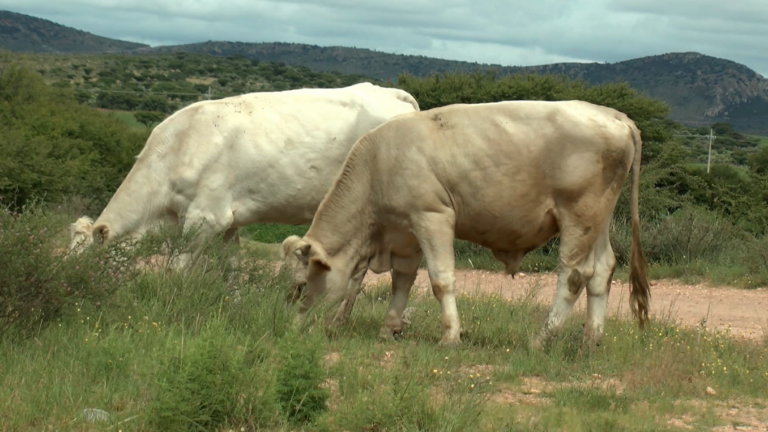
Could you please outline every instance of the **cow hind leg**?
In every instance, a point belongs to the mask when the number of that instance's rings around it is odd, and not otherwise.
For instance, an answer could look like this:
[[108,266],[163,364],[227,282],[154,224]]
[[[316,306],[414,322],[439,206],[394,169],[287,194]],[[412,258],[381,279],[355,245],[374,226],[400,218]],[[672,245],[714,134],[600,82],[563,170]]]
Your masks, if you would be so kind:
[[426,258],[430,280],[434,296],[441,303],[441,315],[442,337],[439,345],[450,346],[460,343],[460,321],[454,291],[455,278],[454,273],[455,263],[453,243],[455,235],[452,218],[445,214],[437,213],[426,213],[414,218],[413,227],[421,248]]
[[587,326],[585,330],[585,338],[590,345],[599,346],[602,340],[604,330],[605,318],[613,274],[615,269],[616,261],[609,239],[609,223],[606,223],[601,235],[598,238],[595,247],[595,267],[594,274],[587,284],[588,318]]
[[548,316],[541,330],[532,342],[532,348],[541,349],[546,341],[560,330],[585,286],[589,284],[595,272],[595,245],[597,234],[591,229],[572,224],[564,223],[561,233],[557,287],[553,303]]

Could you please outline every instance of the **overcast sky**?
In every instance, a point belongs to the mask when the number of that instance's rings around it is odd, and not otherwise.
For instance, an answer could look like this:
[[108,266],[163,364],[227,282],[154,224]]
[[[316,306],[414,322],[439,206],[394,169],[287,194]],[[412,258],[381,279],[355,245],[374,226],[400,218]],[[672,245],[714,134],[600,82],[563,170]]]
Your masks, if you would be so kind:
[[0,8],[36,16],[99,35],[149,44],[153,46],[219,40],[250,42],[296,42],[324,45],[354,46],[388,52],[507,65],[532,65],[568,61],[617,61],[669,52],[694,51],[742,63],[768,77],[768,0],[367,0],[0,0]]

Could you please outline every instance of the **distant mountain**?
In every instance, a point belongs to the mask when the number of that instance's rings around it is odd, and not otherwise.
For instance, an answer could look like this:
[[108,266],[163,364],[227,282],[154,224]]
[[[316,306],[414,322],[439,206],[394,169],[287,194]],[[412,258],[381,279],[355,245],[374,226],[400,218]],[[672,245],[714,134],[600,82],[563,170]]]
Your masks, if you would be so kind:
[[241,55],[253,59],[282,62],[291,65],[324,71],[336,70],[347,74],[359,74],[381,79],[392,79],[405,72],[419,76],[435,72],[487,70],[496,70],[501,74],[554,73],[582,79],[593,84],[623,80],[636,89],[667,102],[671,108],[670,118],[685,124],[697,126],[708,125],[718,121],[727,121],[740,131],[768,134],[768,80],[749,68],[738,63],[693,52],[671,53],[629,60],[616,63],[562,63],[527,67],[494,65],[385,53],[371,50],[345,47],[327,47],[290,43],[251,43],[210,41],[202,43],[139,49],[139,52],[157,53],[186,52],[226,56]]
[[591,83],[609,82],[619,79],[627,81],[630,86],[653,97],[666,101],[672,108],[670,117],[679,122],[700,126],[719,121],[729,121],[737,130],[768,132],[768,80],[748,67],[732,61],[713,57],[694,52],[684,52],[644,57],[611,64],[589,64],[569,63],[545,65],[525,68],[526,72],[541,73],[561,73],[574,78],[580,77]]
[[336,71],[346,74],[357,74],[379,79],[392,80],[402,73],[423,76],[433,72],[495,70],[502,75],[526,73],[554,73],[582,79],[593,84],[623,80],[634,88],[667,102],[671,108],[671,119],[688,125],[706,126],[719,121],[729,121],[738,131],[768,135],[768,80],[747,67],[738,63],[693,52],[671,53],[629,60],[616,63],[563,63],[526,67],[494,65],[379,52],[373,50],[348,47],[324,47],[313,45],[290,43],[252,43],[211,41],[184,45],[154,47],[104,38],[25,15],[0,11],[0,48],[13,51],[81,53],[87,52],[138,53],[161,53],[184,52],[226,56],[242,55],[246,58],[285,63],[294,66],[303,66],[316,71]]
[[0,48],[15,52],[54,53],[116,53],[149,46],[148,45],[129,42],[102,37],[52,22],[47,20],[13,12],[0,10]]

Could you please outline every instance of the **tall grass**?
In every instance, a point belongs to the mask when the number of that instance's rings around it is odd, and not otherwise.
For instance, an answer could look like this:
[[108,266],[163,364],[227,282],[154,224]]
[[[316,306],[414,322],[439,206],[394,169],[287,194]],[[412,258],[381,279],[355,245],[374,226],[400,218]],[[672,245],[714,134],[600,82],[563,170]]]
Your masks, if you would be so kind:
[[[51,270],[29,289],[59,299],[42,305],[59,311],[43,325],[6,326],[0,339],[0,430],[222,431],[227,430],[411,431],[482,430],[664,430],[667,426],[661,413],[685,412],[697,425],[718,420],[696,408],[681,408],[673,401],[704,400],[704,389],[711,386],[718,394],[711,399],[763,397],[768,384],[768,342],[753,343],[655,320],[648,331],[639,333],[632,322],[609,318],[603,345],[595,352],[581,346],[583,315],[572,315],[562,333],[542,352],[529,350],[528,343],[546,315],[546,307],[526,299],[510,303],[495,297],[457,299],[464,327],[463,346],[453,350],[436,348],[440,333],[439,304],[432,298],[411,298],[411,323],[400,342],[382,343],[375,338],[389,303],[388,286],[359,298],[349,322],[335,332],[316,327],[300,328],[293,326],[294,308],[285,302],[286,276],[244,257],[233,265],[231,252],[213,240],[200,264],[189,273],[131,271],[131,265],[151,247],[137,244],[131,251],[116,245],[103,260],[120,263],[126,277],[113,279],[108,291],[89,289],[102,286],[82,278],[78,272],[99,268],[93,255],[70,257],[64,264],[53,251],[56,241],[18,242],[14,233],[47,229],[48,239],[65,239],[67,222],[41,210],[22,217],[3,218],[3,246],[14,245],[15,266],[4,268],[6,279],[19,281],[46,268],[37,261],[48,263]],[[27,304],[17,284],[0,286],[6,304]],[[100,409],[109,414],[105,421],[92,423],[84,414],[85,409]],[[620,388],[595,386],[593,373],[620,383]],[[524,384],[532,378],[548,385],[534,394]],[[40,315],[18,306],[30,323],[43,323]],[[83,287],[75,293],[52,289],[61,283]],[[510,404],[509,399],[529,397],[534,405]],[[185,239],[162,240],[173,249]]]

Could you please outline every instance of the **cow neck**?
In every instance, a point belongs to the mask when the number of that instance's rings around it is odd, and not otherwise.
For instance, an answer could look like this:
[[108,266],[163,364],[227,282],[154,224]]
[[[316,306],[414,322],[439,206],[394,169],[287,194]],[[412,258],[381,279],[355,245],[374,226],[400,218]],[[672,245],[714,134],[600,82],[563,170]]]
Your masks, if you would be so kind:
[[321,243],[328,256],[347,255],[360,253],[370,237],[372,222],[372,204],[369,200],[373,194],[368,161],[368,148],[360,143],[356,145],[350,153],[334,186],[329,192],[319,207],[312,224],[305,236]]

